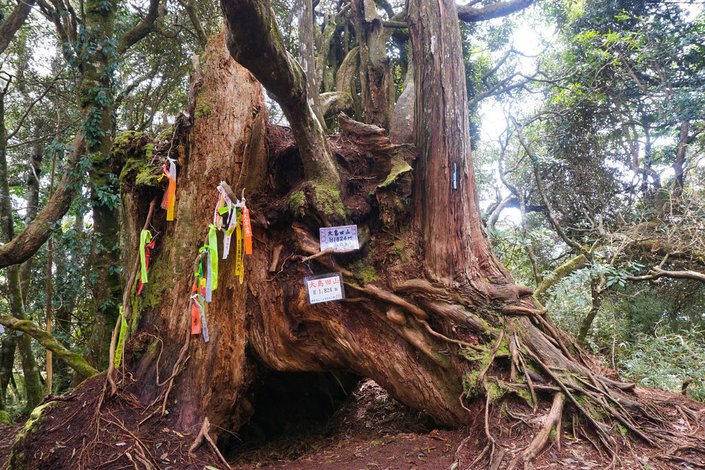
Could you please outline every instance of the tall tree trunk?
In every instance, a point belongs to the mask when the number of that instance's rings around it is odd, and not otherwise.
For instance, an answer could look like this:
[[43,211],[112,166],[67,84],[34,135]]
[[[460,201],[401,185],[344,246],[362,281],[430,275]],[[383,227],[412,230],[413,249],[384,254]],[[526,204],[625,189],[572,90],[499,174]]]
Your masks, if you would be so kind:
[[89,174],[90,200],[93,222],[92,250],[90,255],[91,273],[92,310],[95,317],[94,330],[92,334],[90,356],[95,367],[103,370],[108,364],[108,350],[112,328],[117,317],[121,295],[119,237],[119,193],[117,178],[120,170],[119,163],[111,155],[113,119],[113,65],[115,61],[114,49],[106,46],[114,39],[114,22],[116,5],[114,1],[105,2],[94,0],[86,4],[85,22],[87,33],[86,43],[89,54],[82,62],[82,72],[80,88],[86,119],[84,123],[86,137],[86,150],[91,156],[92,165]]
[[[14,232],[13,212],[9,188],[6,149],[7,145],[4,108],[5,93],[0,94],[0,223],[2,227],[2,239],[5,244],[14,238]],[[17,338],[17,344],[21,359],[25,383],[25,388],[27,400],[27,408],[31,409],[41,401],[43,393],[38,367],[31,346],[31,338],[26,335],[22,335]],[[23,299],[19,265],[14,265],[7,268],[6,272],[7,286],[9,295],[8,302],[11,314],[19,319],[26,319]]]
[[0,339],[0,412],[5,411],[6,409],[7,389],[11,381],[13,371],[16,347],[16,335],[11,333],[3,335]]
[[377,13],[376,7],[373,0],[353,0],[351,10],[355,32],[359,46],[360,68],[360,82],[364,121],[376,125],[389,130],[395,98],[393,81],[390,62],[386,52],[386,41],[389,35],[385,33],[381,17]]
[[298,25],[299,37],[300,59],[302,68],[306,78],[306,93],[308,97],[308,102],[317,118],[323,127],[325,133],[325,122],[321,109],[320,96],[320,91],[314,42],[314,30],[315,24],[314,11],[312,0],[300,0],[302,6]]
[[[39,209],[39,194],[40,184],[39,179],[41,172],[41,165],[43,157],[43,147],[39,141],[31,146],[29,155],[26,196],[27,204],[27,209],[25,219],[25,226],[29,224],[35,219]],[[23,301],[26,306],[30,288],[32,267],[32,257],[21,265],[20,272],[21,285],[23,297]],[[34,128],[34,134],[37,138],[42,130],[38,124]]]
[[415,223],[423,232],[425,265],[430,276],[447,282],[471,280],[478,287],[483,283],[482,278],[486,277],[493,282],[508,282],[509,276],[494,257],[483,229],[476,193],[476,187],[469,140],[470,136],[466,89],[458,84],[464,83],[464,65],[456,10],[453,1],[425,2],[412,0],[409,4],[408,18],[415,66],[414,79],[416,96],[415,111],[415,143],[421,154],[415,168]]

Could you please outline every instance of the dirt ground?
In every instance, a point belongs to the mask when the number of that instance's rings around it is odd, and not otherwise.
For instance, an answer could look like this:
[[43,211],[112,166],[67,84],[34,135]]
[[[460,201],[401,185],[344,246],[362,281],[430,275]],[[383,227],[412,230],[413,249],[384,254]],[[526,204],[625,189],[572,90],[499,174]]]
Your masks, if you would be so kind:
[[10,426],[0,424],[0,469],[4,468],[6,458],[13,441],[16,434],[22,427],[18,425]]
[[[429,418],[404,406],[389,396],[384,390],[371,380],[365,380],[323,430],[309,435],[292,436],[270,443],[264,447],[243,452],[231,460],[234,469],[242,470],[255,468],[268,469],[293,469],[387,470],[416,469],[421,470],[486,468],[481,464],[472,465],[476,457],[482,452],[485,442],[484,434],[470,436],[466,430],[448,430],[434,427]],[[600,454],[586,438],[571,438],[567,435],[562,441],[560,451],[553,443],[537,457],[532,469],[588,470],[609,468],[630,469],[705,469],[705,463],[686,459],[679,461],[661,459],[658,450],[648,448],[629,456],[617,456],[613,465],[605,467],[605,456]],[[517,437],[513,447],[521,448],[526,443]],[[660,395],[660,392],[648,390],[649,394]],[[499,430],[492,430],[497,435],[504,434]],[[674,395],[663,394],[663,400]],[[506,432],[511,438],[512,428]],[[514,435],[522,434],[518,428]]]
[[262,448],[244,451],[232,459],[234,469],[307,469],[324,468],[348,470],[359,469],[430,469],[448,468],[453,462],[456,449],[465,436],[464,431],[435,429],[429,418],[406,407],[390,397],[384,390],[371,380],[365,379],[325,427],[309,435],[292,436],[272,442]]
[[[471,419],[470,426],[479,430],[479,435],[468,434],[467,429],[451,430],[435,427],[428,417],[397,402],[372,380],[364,380],[333,416],[324,422],[255,446],[242,445],[228,450],[227,457],[234,469],[338,469],[343,470],[452,469],[485,468],[480,464],[472,463],[484,449],[485,441],[481,425]],[[194,440],[194,435],[182,435],[172,430],[170,420],[157,419],[153,425],[142,429],[137,440],[130,438],[128,429],[134,429],[144,414],[137,408],[130,409],[129,400],[122,399],[106,408],[102,414],[100,435],[81,468],[133,469],[132,460],[142,452],[161,469],[182,469],[225,468],[204,445],[194,456],[185,452]],[[91,403],[100,388],[100,381],[96,380],[63,400],[81,402],[86,415],[63,407],[60,401],[38,433],[40,437],[31,448],[24,449],[30,456],[28,468],[55,469],[80,467],[66,466],[65,462],[76,462],[78,456],[70,457],[71,452],[94,433],[91,422],[95,416]],[[586,438],[567,432],[559,450],[554,442],[537,457],[532,469],[685,469],[705,469],[705,462],[683,450],[678,458],[665,458],[661,450],[646,447],[636,448],[630,456],[616,456],[613,465],[605,466],[605,459]],[[0,426],[0,468],[4,467],[7,454],[16,434],[23,427],[18,424],[14,426]],[[518,448],[526,445],[521,430],[509,428],[491,430],[506,446]],[[668,401],[676,411],[679,407],[679,396],[650,390],[640,390],[658,401]],[[700,426],[690,431],[699,434]],[[683,426],[689,425],[687,420],[683,420]],[[702,407],[697,414],[705,413]]]

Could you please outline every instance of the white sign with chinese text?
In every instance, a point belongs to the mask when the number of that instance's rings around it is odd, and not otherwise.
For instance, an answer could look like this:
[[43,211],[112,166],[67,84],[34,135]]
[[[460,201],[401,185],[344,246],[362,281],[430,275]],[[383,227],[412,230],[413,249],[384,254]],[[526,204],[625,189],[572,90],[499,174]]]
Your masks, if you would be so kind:
[[356,250],[360,248],[359,245],[357,225],[348,225],[350,226],[326,227],[321,227],[319,230],[320,248],[321,251],[331,248],[336,252],[343,252]]
[[329,274],[307,277],[304,279],[306,284],[309,304],[314,304],[344,299],[343,279],[341,273],[329,273]]

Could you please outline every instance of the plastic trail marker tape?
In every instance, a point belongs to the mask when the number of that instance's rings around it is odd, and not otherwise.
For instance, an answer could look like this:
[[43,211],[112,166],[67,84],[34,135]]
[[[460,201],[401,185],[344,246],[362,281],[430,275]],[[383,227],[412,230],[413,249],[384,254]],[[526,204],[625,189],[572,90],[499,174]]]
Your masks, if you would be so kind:
[[191,310],[191,335],[197,335],[202,333],[201,325],[200,312],[197,305],[198,291],[197,283],[195,281],[191,289],[193,293],[190,298],[191,300],[190,304]]
[[175,196],[176,192],[177,176],[176,164],[174,159],[168,158],[169,164],[169,168],[165,165],[162,166],[163,171],[169,182],[167,190],[164,195],[161,205],[161,207],[167,211],[166,218],[167,221],[173,221],[174,219]]
[[211,224],[209,227],[208,241],[209,259],[209,275],[212,291],[216,290],[218,286],[218,252],[217,229],[215,225]]
[[[236,226],[236,258],[235,273],[239,280],[240,285],[244,282],[244,243],[242,225],[239,220]],[[241,209],[237,209],[238,220],[242,219],[241,213],[242,215]]]
[[224,230],[222,260],[227,259],[229,255],[232,235],[235,230],[235,226],[237,222],[236,211],[236,204],[234,204],[223,186],[227,184],[223,181],[218,185],[217,189],[220,195],[219,202],[222,200],[225,206],[218,210],[223,217],[227,214],[227,219],[223,221],[221,217],[221,224],[218,228]]
[[140,238],[140,246],[139,251],[141,266],[141,276],[138,284],[137,295],[141,294],[144,284],[148,284],[148,272],[151,254],[151,250],[155,247],[156,239],[153,239],[150,231],[145,229],[141,231]]
[[119,332],[118,340],[115,351],[114,358],[114,365],[116,369],[120,367],[123,354],[124,348],[125,343],[128,332],[128,325],[126,321],[125,317],[123,313],[122,306],[119,306],[119,313],[121,324]]
[[248,208],[245,206],[243,206],[242,211],[242,218],[244,237],[244,250],[246,255],[252,255],[252,230],[250,216]]

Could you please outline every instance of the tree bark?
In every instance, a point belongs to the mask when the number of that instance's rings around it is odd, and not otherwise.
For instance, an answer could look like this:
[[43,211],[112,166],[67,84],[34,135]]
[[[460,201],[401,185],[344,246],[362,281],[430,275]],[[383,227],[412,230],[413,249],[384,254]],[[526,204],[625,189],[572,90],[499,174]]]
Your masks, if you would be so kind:
[[364,122],[380,126],[385,129],[389,129],[395,100],[394,89],[394,83],[392,78],[390,62],[386,54],[386,40],[388,36],[385,32],[382,21],[378,14],[373,0],[353,0],[351,9],[354,27],[359,47],[360,69],[360,85]]
[[[0,223],[2,230],[2,239],[6,243],[13,239],[14,233],[13,211],[9,189],[6,151],[7,145],[4,106],[5,91],[0,96]],[[27,408],[31,409],[40,402],[43,394],[38,367],[31,346],[30,337],[23,335],[17,338],[17,345],[20,354],[25,382],[25,386],[27,401]],[[7,286],[9,295],[8,301],[10,312],[17,318],[21,320],[26,318],[23,299],[19,265],[12,265],[6,271]]]
[[24,23],[30,12],[36,0],[22,0],[17,3],[9,17],[0,24],[0,54],[3,53],[16,33]]
[[465,82],[461,43],[454,1],[428,2],[410,1],[408,17],[414,61],[414,79],[416,95],[415,110],[415,142],[420,154],[415,170],[414,202],[415,206],[415,225],[422,231],[425,265],[429,275],[446,282],[471,280],[479,286],[485,276],[492,282],[508,282],[508,274],[495,259],[483,229],[476,193],[476,187],[469,140],[470,133],[466,89],[456,84]]
[[269,0],[262,1],[246,0],[220,0],[228,27],[226,41],[232,56],[252,73],[264,86],[272,97],[279,103],[297,141],[306,177],[311,183],[312,204],[322,221],[329,224],[345,220],[345,210],[341,200],[339,174],[324,135],[323,127],[309,103],[306,77],[301,67],[285,50]]

